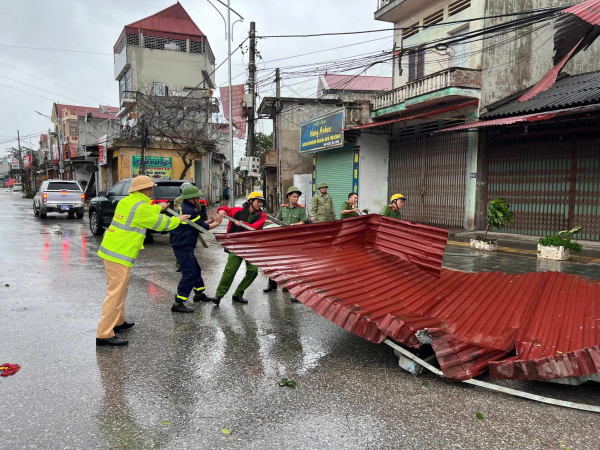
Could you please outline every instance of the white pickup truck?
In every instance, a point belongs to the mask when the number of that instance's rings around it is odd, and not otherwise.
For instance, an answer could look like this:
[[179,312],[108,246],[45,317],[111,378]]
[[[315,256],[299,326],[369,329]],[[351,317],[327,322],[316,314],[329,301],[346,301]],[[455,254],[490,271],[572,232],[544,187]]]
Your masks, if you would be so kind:
[[39,215],[40,219],[45,219],[48,212],[68,213],[71,216],[76,214],[77,219],[82,219],[84,215],[84,205],[85,195],[80,186],[76,181],[59,180],[48,180],[43,182],[39,190],[34,197],[33,207],[34,215]]

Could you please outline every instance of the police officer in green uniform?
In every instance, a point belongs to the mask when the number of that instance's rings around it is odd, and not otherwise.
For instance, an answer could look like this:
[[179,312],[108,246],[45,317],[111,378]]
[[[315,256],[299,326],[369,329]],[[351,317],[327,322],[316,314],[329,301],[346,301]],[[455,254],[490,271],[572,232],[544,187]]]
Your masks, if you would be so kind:
[[381,215],[401,220],[401,216],[400,209],[404,206],[405,197],[401,194],[394,194],[391,199],[391,204],[385,206],[381,212]]
[[313,197],[311,207],[311,220],[318,222],[328,222],[336,220],[335,210],[331,196],[327,192],[328,187],[327,183],[323,182],[318,185],[319,192]]
[[[309,219],[308,219],[305,206],[297,202],[302,194],[302,192],[295,186],[293,186],[288,189],[286,196],[288,200],[288,203],[282,204],[276,218],[287,225],[298,225],[311,223]],[[269,278],[269,283],[267,288],[262,291],[268,293],[277,289],[277,285],[276,282]],[[292,297],[292,302],[297,302],[297,300]]]
[[341,207],[341,219],[343,219],[360,216],[360,213],[358,211],[358,194],[354,193],[350,193],[348,196],[348,200],[343,203]]

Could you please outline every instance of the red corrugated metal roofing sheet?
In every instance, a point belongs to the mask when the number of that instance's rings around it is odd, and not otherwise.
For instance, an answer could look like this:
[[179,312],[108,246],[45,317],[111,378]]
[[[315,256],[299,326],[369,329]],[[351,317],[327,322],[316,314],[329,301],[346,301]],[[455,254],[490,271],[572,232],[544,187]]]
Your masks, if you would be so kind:
[[583,2],[572,7],[568,8],[561,12],[561,13],[578,15],[577,16],[591,24],[596,26],[600,25],[600,0],[588,0]]
[[445,376],[457,380],[469,379],[490,368],[493,377],[544,380],[554,378],[589,375],[600,371],[600,328],[595,326],[600,317],[600,289],[597,282],[570,275],[550,272],[513,275],[496,272],[474,274],[440,269],[448,231],[374,215],[332,222],[216,236],[225,247],[255,264],[314,311],[343,328],[377,344],[388,337],[414,348],[421,346],[415,333],[426,328],[434,339],[432,345]]
[[56,106],[58,114],[62,117],[62,112],[65,108],[67,110],[71,113],[69,114],[85,117],[87,113],[92,113],[94,118],[119,120],[116,115],[120,109],[117,107],[112,107],[108,106],[104,107],[107,112],[101,113],[99,108],[72,105],[60,104],[57,103]]
[[526,93],[518,99],[521,103],[522,102],[530,100],[540,93],[545,91],[552,87],[555,83],[557,79],[559,73],[569,60],[573,54],[577,49],[583,40],[583,37],[572,49],[563,60],[562,60],[553,68],[533,87]]
[[538,113],[518,116],[508,117],[497,119],[479,121],[448,128],[434,132],[436,133],[484,127],[508,125],[521,122],[534,122],[548,120],[558,116],[596,110],[599,109],[599,105],[589,105],[579,107],[564,109],[542,113]]
[[366,91],[383,91],[392,89],[392,77],[365,76],[345,75],[327,74],[323,76],[327,85],[327,89]]
[[367,124],[359,125],[344,129],[344,131],[350,130],[370,128],[393,123],[398,122],[411,120],[424,118],[441,114],[463,108],[479,104],[479,100],[473,100],[468,102],[444,108],[439,110],[431,111],[424,113],[416,115],[393,119]]
[[142,29],[155,31],[172,33],[195,36],[205,36],[204,34],[194,22],[180,3],[177,3],[157,13],[128,25],[126,27]]

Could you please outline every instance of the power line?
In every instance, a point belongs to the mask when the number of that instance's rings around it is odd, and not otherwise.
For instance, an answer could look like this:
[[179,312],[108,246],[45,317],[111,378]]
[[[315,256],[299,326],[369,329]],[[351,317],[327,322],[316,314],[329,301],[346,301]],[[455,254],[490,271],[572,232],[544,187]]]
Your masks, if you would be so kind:
[[88,51],[75,50],[61,49],[48,48],[38,47],[20,46],[12,45],[0,44],[0,47],[13,48],[24,49],[43,50],[48,51],[65,52],[74,53],[95,54],[113,56],[113,53],[108,53]]
[[4,66],[8,68],[22,73],[48,83],[52,84],[61,88],[66,89],[73,92],[78,94],[96,101],[100,103],[98,104],[103,104],[107,105],[110,103],[107,103],[93,97],[91,97],[83,93],[74,90],[65,86],[60,85],[56,83],[45,79],[40,77],[24,71],[7,65],[3,63],[0,63],[0,65]]
[[440,22],[435,24],[424,26],[419,25],[417,26],[368,30],[359,31],[339,32],[328,33],[308,34],[286,35],[277,35],[257,36],[257,38],[265,39],[270,38],[297,38],[330,36],[351,35],[395,31],[424,30],[433,27],[448,26],[446,25],[460,24],[489,19],[518,16],[540,13],[544,14],[549,17],[569,6],[563,6],[561,7],[542,8],[535,10],[531,10],[519,12],[475,18],[449,22]]
[[0,75],[1,78],[4,78],[14,82],[20,83],[33,88],[38,89],[45,92],[56,95],[63,98],[85,105],[86,104],[80,101],[48,90],[26,83],[18,80],[7,77],[3,75]]

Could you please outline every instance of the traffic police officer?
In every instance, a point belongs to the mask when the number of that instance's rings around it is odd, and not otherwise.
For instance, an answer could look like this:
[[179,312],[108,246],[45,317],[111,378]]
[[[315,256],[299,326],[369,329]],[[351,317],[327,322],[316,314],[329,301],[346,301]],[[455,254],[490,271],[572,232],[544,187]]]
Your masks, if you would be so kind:
[[[278,212],[276,219],[281,221],[287,225],[297,225],[310,223],[310,221],[307,217],[306,209],[304,205],[297,203],[302,193],[296,186],[293,186],[288,189],[286,196],[289,202],[290,203],[282,204]],[[277,283],[270,278],[269,279],[269,283],[267,288],[262,291],[267,293],[277,289]],[[292,298],[292,302],[297,302],[296,298]]]
[[331,196],[327,192],[328,187],[327,183],[323,182],[318,185],[319,192],[313,197],[311,207],[311,220],[318,222],[328,222],[336,220],[335,210]]
[[155,184],[148,176],[138,176],[132,181],[128,196],[119,201],[111,224],[106,231],[99,249],[98,254],[103,260],[107,279],[107,293],[103,306],[101,319],[98,325],[96,337],[96,344],[114,346],[126,345],[129,341],[115,337],[115,331],[122,331],[130,328],[135,324],[125,322],[124,309],[132,266],[139,252],[142,248],[147,229],[162,232],[172,230],[179,226],[181,220],[187,219],[189,215],[181,215],[177,217],[169,217],[160,213],[168,207],[168,203],[163,203],[152,205],[150,197]]
[[[194,291],[193,302],[210,301],[204,292],[205,288],[201,273],[201,269],[194,252],[200,231],[183,222],[181,226],[170,232],[170,242],[177,260],[180,264],[182,276],[178,286],[175,301],[171,308],[171,312],[186,313],[191,313],[195,311],[183,303],[188,299],[190,292]],[[208,221],[203,221],[201,215],[198,211],[198,207],[202,193],[197,187],[190,185],[184,189],[181,198],[182,202],[179,208],[179,213],[189,215],[189,221],[195,223],[206,230],[213,229],[221,223],[224,212],[218,214],[216,219]]]
[[401,216],[400,209],[404,206],[405,197],[401,194],[394,194],[391,199],[391,204],[385,206],[381,212],[381,215],[401,220]]

